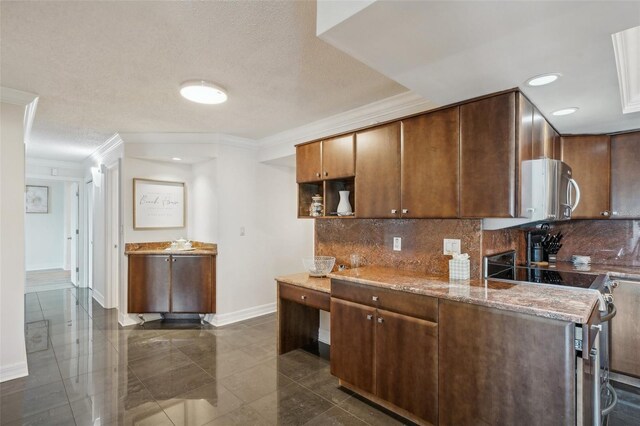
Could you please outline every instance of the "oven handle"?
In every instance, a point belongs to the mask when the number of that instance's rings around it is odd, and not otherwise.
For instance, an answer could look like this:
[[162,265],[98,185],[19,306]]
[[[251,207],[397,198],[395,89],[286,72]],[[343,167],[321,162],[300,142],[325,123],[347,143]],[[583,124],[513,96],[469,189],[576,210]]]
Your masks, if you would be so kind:
[[617,309],[614,303],[612,302],[608,302],[607,305],[607,313],[603,315],[600,316],[600,321],[601,323],[610,321],[613,317],[615,317],[617,313]]
[[610,404],[605,408],[601,410],[602,417],[606,416],[611,413],[618,402],[618,398],[616,390],[613,387],[610,383],[607,383],[606,386],[607,390],[611,393],[612,397],[612,400]]

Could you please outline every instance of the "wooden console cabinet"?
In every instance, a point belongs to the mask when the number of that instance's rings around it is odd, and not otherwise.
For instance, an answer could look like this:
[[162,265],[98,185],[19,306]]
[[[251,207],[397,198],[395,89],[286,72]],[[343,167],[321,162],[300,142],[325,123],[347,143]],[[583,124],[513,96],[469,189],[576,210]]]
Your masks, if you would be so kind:
[[215,313],[216,309],[215,263],[216,257],[212,255],[169,254],[133,254],[129,256],[128,271],[128,312],[133,313]]

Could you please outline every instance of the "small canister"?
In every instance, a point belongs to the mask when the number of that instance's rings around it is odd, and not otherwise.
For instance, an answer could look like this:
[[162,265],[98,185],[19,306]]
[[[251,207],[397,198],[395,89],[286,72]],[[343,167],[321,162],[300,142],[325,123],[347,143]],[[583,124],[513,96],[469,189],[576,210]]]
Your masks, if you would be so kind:
[[323,209],[324,211],[323,202],[323,198],[321,195],[317,194],[314,196],[312,196],[312,202],[309,208],[310,216],[315,217],[319,217],[323,216]]

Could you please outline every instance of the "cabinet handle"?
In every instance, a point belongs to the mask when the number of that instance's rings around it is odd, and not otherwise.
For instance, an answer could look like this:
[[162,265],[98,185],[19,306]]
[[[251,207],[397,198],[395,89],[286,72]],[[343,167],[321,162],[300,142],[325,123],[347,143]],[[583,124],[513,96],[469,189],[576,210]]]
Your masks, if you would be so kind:
[[378,317],[377,320],[378,323],[382,324],[384,321],[385,320],[381,317]]
[[328,173],[326,170],[324,173],[325,178],[327,175],[328,177]]
[[319,177],[322,175],[320,173],[316,173],[316,177],[320,178]]
[[372,320],[373,316],[372,314],[368,314],[366,317],[367,320]]
[[169,258],[165,258],[164,261],[167,262],[170,260]]
[[372,301],[376,302],[380,299],[379,298],[378,296],[372,296]]
[[172,262],[176,262],[176,258],[172,258]]
[[409,213],[408,212],[408,209],[402,209],[402,213],[405,214]]
[[301,300],[306,300],[307,298],[307,296],[306,295],[302,295],[301,298]]
[[391,209],[391,214],[397,214],[397,209]]
[[610,212],[608,211],[603,211],[600,213],[601,215],[606,217],[610,215]]

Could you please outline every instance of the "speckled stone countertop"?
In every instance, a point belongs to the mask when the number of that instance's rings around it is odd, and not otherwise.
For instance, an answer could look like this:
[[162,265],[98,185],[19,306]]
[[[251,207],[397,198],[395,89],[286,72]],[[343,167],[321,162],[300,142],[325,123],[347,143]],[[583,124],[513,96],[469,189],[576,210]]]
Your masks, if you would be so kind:
[[217,244],[192,241],[192,250],[169,250],[171,242],[169,241],[162,242],[132,243],[125,243],[125,255],[138,254],[160,254],[183,255],[217,255]]
[[332,273],[328,277],[369,285],[463,302],[548,318],[586,324],[594,307],[598,301],[598,294],[597,290],[579,289],[567,289],[559,287],[529,283],[515,283],[486,280],[451,280],[441,277],[430,277],[423,274],[390,268],[369,266]]
[[555,270],[560,271],[585,273],[597,275],[604,274],[609,274],[610,277],[621,278],[626,278],[640,280],[640,267],[597,264],[575,266],[572,262],[559,262],[546,266],[539,266],[538,268],[546,270]]
[[308,273],[298,273],[289,275],[277,277],[276,281],[285,283],[310,289],[326,293],[330,293],[330,278],[320,278],[310,277]]

